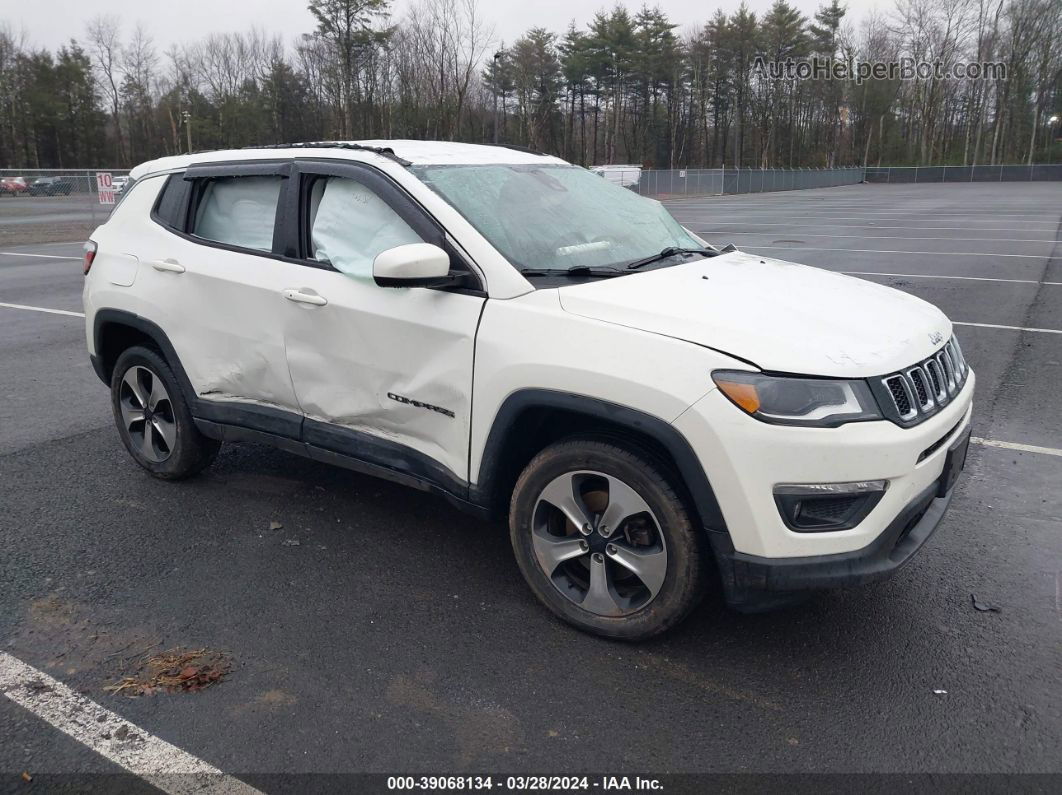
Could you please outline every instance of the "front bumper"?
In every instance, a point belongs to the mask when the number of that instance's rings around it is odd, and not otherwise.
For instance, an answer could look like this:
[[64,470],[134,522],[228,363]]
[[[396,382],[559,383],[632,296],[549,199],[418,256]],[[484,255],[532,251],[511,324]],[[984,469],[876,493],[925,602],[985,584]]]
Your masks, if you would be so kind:
[[[950,501],[955,484],[945,471],[951,452],[961,447],[970,434],[974,380],[972,372],[963,390],[944,410],[917,426],[904,429],[890,422],[852,423],[832,430],[767,425],[742,414],[717,393],[711,393],[673,423],[693,445],[718,500],[725,526],[707,528],[730,604],[736,608],[759,609],[791,601],[793,592],[861,584],[890,576],[913,556],[937,527]],[[784,523],[772,495],[776,483],[835,483],[888,479],[887,492],[865,518],[852,528],[826,532],[796,532]]]
[[860,585],[890,577],[911,559],[937,528],[951,501],[955,488],[938,497],[938,483],[933,483],[902,510],[873,543],[862,549],[838,554],[791,558],[764,558],[735,551],[726,534],[715,532],[710,533],[728,604],[735,609],[753,611],[773,607],[790,600],[793,592]]

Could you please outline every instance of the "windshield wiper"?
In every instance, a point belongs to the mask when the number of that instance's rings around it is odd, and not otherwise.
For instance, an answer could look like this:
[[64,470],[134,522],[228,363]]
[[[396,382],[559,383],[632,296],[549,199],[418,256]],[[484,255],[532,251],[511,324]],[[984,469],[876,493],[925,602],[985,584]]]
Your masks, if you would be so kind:
[[623,272],[612,268],[596,268],[588,266],[573,266],[566,269],[538,269],[528,268],[520,269],[519,272],[526,277],[571,276],[580,276],[611,277],[623,275]]
[[660,253],[632,262],[626,266],[629,270],[637,269],[664,259],[680,254],[700,254],[707,257],[716,255],[714,251],[710,249],[692,249],[677,247],[668,247],[663,249]]

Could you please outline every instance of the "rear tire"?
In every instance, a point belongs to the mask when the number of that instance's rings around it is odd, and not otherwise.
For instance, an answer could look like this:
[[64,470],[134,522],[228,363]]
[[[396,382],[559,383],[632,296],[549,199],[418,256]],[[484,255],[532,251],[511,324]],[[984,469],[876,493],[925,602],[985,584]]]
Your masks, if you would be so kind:
[[204,436],[196,427],[177,380],[168,364],[154,349],[136,346],[125,350],[119,357],[112,372],[111,387],[112,409],[120,437],[128,452],[138,464],[154,476],[162,479],[177,480],[193,476],[210,465],[218,453],[220,442]]
[[703,595],[705,583],[703,540],[665,467],[650,456],[612,442],[588,438],[561,441],[540,452],[526,467],[515,485],[510,508],[510,534],[517,562],[526,581],[539,599],[558,616],[581,630],[615,639],[642,640],[664,632],[685,618]]

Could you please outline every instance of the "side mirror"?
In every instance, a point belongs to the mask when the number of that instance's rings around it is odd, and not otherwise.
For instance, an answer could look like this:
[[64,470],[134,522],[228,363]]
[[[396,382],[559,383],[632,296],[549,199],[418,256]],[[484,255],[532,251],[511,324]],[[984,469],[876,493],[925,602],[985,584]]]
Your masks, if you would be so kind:
[[450,262],[448,254],[441,248],[433,244],[419,243],[398,246],[384,251],[377,255],[373,264],[373,274],[376,284],[382,287],[424,287],[448,285],[454,281],[449,269]]

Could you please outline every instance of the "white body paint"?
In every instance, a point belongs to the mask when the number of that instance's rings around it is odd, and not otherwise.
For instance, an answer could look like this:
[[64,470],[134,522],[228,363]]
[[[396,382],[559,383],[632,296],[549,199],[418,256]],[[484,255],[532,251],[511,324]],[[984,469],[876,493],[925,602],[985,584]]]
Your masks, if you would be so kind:
[[[918,462],[920,453],[951,430],[957,437],[970,421],[974,379],[940,412],[911,429],[883,420],[821,428],[769,425],[745,415],[717,391],[709,374],[717,368],[845,378],[870,378],[906,368],[932,355],[952,333],[952,323],[934,306],[897,290],[843,275],[740,251],[616,278],[537,289],[459,213],[400,163],[371,152],[321,148],[223,152],[167,158],[134,168],[136,182],[109,220],[92,237],[100,245],[84,296],[91,354],[94,314],[101,308],[123,309],[153,321],[167,333],[197,394],[205,400],[246,402],[281,407],[313,420],[366,433],[414,449],[472,487],[483,481],[483,451],[500,406],[519,389],[551,390],[610,401],[673,424],[692,446],[712,485],[737,551],[775,558],[828,554],[860,549],[873,541],[911,498],[941,475],[947,445]],[[163,182],[162,175],[197,163],[310,158],[367,163],[387,175],[439,222],[482,280],[486,295],[412,288],[393,290],[333,270],[206,246],[171,232],[148,218]],[[889,478],[888,494],[855,529],[800,534],[786,529],[771,494],[777,483],[831,483]],[[374,142],[415,163],[561,164],[558,159],[499,148],[446,143]],[[283,299],[292,289],[327,300],[320,306]],[[177,260],[185,272],[156,269],[151,262]],[[140,258],[134,279],[128,279],[128,256]]]

